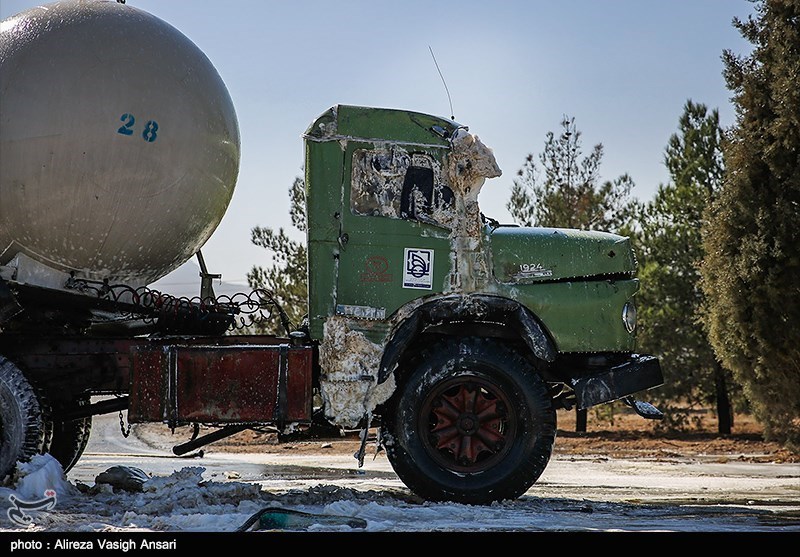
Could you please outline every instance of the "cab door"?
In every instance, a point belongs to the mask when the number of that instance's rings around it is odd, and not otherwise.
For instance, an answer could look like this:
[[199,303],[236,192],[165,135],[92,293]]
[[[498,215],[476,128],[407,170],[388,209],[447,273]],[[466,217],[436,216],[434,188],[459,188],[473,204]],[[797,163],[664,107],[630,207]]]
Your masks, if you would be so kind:
[[442,162],[446,149],[433,146],[377,145],[350,141],[345,151],[343,176],[351,182],[343,196],[339,262],[336,290],[336,314],[374,320],[388,319],[399,307],[412,300],[442,292],[447,288],[450,280],[450,225],[454,217],[452,192],[443,179]]

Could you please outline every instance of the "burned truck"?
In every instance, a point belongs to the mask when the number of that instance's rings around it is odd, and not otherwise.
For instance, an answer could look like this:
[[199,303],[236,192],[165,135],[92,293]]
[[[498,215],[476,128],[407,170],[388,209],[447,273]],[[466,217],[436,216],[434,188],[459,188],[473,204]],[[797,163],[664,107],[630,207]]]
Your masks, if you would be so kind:
[[[258,290],[238,296],[216,296],[200,250],[225,214],[239,171],[239,131],[233,104],[220,77],[204,54],[174,27],[135,7],[113,2],[60,2],[11,17],[0,28],[0,385],[0,478],[36,454],[51,453],[68,472],[79,460],[89,439],[93,415],[127,412],[128,424],[158,422],[169,428],[194,425],[196,434],[173,448],[179,455],[246,429],[271,429],[282,434],[301,433],[321,424],[360,432],[361,448],[354,456],[362,466],[370,428],[377,429],[377,443],[406,487],[425,500],[482,504],[517,498],[533,486],[549,462],[556,439],[558,409],[584,409],[621,400],[647,419],[662,417],[658,409],[636,397],[664,382],[657,357],[636,352],[636,260],[628,238],[608,233],[502,224],[482,213],[477,200],[485,181],[501,175],[492,151],[465,126],[450,119],[407,110],[337,105],[318,116],[304,132],[308,267],[308,314],[302,323],[291,323],[274,293]],[[195,256],[202,270],[196,298],[179,298],[154,290],[151,284]],[[262,318],[276,319],[286,334],[255,334],[247,327]],[[211,432],[197,436],[201,424]]]

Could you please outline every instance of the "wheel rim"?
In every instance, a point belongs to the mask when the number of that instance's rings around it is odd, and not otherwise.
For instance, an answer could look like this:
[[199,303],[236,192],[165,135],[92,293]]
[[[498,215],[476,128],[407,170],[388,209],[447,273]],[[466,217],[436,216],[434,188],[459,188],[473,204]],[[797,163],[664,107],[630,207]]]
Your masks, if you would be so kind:
[[488,469],[503,459],[510,449],[517,426],[517,417],[502,388],[494,382],[484,378],[471,375],[464,375],[443,381],[430,390],[424,401],[420,415],[420,433],[426,450],[439,465],[458,472],[475,473]]

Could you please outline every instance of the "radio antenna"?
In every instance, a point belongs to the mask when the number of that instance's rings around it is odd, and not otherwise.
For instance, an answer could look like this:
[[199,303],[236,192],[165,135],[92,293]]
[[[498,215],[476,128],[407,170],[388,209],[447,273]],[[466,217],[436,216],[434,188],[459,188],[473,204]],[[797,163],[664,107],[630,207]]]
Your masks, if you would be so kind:
[[453,109],[451,97],[445,80],[440,69],[435,57],[434,53],[432,49],[429,44],[429,49],[435,65],[438,72],[443,83],[447,95],[450,108],[451,116],[451,120],[456,120],[453,113]]

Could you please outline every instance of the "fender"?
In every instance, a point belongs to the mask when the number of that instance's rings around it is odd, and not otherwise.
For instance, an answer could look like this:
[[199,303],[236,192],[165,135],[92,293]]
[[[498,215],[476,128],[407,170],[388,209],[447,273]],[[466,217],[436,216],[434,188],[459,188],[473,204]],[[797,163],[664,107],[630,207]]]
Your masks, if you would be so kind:
[[462,322],[491,322],[502,323],[517,331],[536,357],[546,362],[553,362],[556,357],[556,350],[550,337],[539,322],[524,306],[513,300],[504,297],[481,294],[458,294],[445,296],[425,303],[415,309],[412,314],[398,325],[383,353],[378,375],[378,384],[383,383],[394,371],[402,355],[418,334],[428,327],[447,323]]

